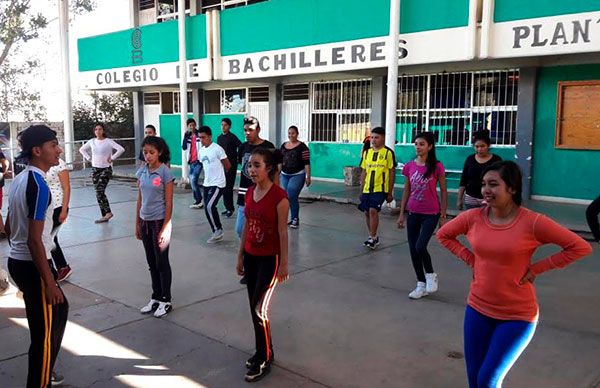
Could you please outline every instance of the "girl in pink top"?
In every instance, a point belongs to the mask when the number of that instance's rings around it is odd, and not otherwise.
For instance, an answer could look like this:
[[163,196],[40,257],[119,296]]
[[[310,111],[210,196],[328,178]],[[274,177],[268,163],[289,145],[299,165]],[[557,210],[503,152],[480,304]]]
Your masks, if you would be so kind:
[[[470,388],[485,387],[500,387],[505,376],[532,339],[537,324],[538,310],[534,285],[535,277],[549,270],[563,267],[578,259],[591,253],[591,246],[578,236],[545,216],[521,207],[521,197],[522,175],[517,165],[510,161],[502,161],[487,167],[483,172],[482,195],[489,206],[466,211],[442,227],[437,234],[437,238],[444,246],[470,266],[473,270],[473,280],[471,284],[464,321],[464,346],[468,380]],[[545,244],[555,244],[562,247],[562,251],[532,264],[532,255],[538,247]],[[456,238],[464,234],[471,245],[471,249],[464,246]]]
[[[398,228],[404,228],[406,219],[407,236],[411,257],[417,280],[417,287],[408,295],[412,299],[418,299],[436,291],[438,287],[437,275],[434,271],[430,255],[427,249],[428,243],[439,221],[446,219],[447,195],[445,172],[443,164],[437,160],[435,152],[435,141],[432,132],[424,132],[417,134],[414,141],[417,158],[405,164],[402,173],[405,178],[400,213],[397,222]],[[441,196],[441,206],[438,198],[437,189],[438,181],[440,186]]]

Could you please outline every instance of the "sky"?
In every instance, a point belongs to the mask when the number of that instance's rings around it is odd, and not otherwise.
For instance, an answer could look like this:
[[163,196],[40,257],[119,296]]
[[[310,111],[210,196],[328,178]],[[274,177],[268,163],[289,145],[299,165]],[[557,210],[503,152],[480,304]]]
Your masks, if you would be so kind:
[[[62,73],[60,42],[60,27],[58,21],[58,0],[33,0],[32,9],[43,13],[50,22],[48,26],[42,33],[40,39],[32,40],[22,45],[22,49],[16,53],[16,58],[25,60],[33,55],[40,60],[41,65],[39,74],[29,80],[42,95],[42,103],[46,106],[48,121],[62,121],[64,112],[64,87]],[[129,0],[95,0],[97,6],[93,12],[77,16],[72,21],[69,27],[69,35],[72,101],[88,100],[88,92],[79,88],[77,76],[78,61],[77,48],[77,38],[101,34],[130,28]]]

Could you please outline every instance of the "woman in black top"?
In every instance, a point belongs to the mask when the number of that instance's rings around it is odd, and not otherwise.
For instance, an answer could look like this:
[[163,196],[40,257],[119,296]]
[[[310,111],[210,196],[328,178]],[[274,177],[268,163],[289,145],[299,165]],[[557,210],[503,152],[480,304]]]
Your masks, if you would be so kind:
[[290,126],[288,130],[289,141],[284,143],[281,147],[281,151],[283,155],[283,161],[281,175],[280,179],[281,185],[287,193],[290,205],[291,221],[287,224],[292,228],[299,228],[299,204],[298,199],[300,192],[306,183],[307,188],[311,184],[310,169],[310,156],[309,149],[306,144],[298,140],[298,128],[295,126]]
[[474,133],[473,138],[473,145],[476,152],[468,157],[465,161],[459,186],[457,201],[457,208],[462,211],[465,206],[468,209],[485,206],[481,192],[481,176],[484,169],[490,165],[502,160],[499,156],[495,155],[490,152],[490,142],[489,131],[483,130]]

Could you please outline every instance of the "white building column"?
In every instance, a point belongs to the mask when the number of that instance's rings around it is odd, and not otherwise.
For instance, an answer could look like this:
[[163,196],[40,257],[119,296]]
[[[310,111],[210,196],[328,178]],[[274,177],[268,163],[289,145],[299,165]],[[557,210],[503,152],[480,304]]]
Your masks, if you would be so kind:
[[[187,127],[186,128],[187,114],[187,77],[186,54],[185,25],[186,20],[185,9],[185,0],[178,0],[178,25],[179,47],[179,73],[180,77],[179,88],[180,101],[179,108],[180,106],[181,127],[182,139],[185,134]],[[182,152],[181,160],[182,172],[182,178],[187,181],[189,174],[189,170],[187,162],[186,152]]]
[[397,100],[398,72],[399,40],[400,1],[401,0],[390,0],[390,27],[389,31],[387,59],[388,64],[387,81],[386,116],[386,133],[385,144],[392,149],[394,149],[396,138],[396,122]]
[[63,118],[65,147],[64,151],[65,155],[65,160],[67,164],[73,163],[73,150],[74,130],[73,125],[72,102],[71,92],[70,71],[68,28],[69,19],[68,0],[59,0],[59,20],[60,32],[61,60],[63,77],[64,105],[64,114]]

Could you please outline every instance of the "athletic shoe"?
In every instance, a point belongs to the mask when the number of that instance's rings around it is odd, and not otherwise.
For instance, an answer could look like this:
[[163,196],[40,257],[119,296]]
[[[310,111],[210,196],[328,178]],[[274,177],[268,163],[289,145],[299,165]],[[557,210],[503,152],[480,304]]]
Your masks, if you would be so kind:
[[227,218],[229,218],[233,215],[233,211],[229,210],[225,210],[220,214]]
[[363,245],[366,247],[368,247],[372,239],[370,236],[368,239],[363,242]]
[[147,305],[146,305],[140,309],[140,312],[143,314],[147,314],[152,313],[157,309],[159,305],[159,301],[158,300],[150,299],[150,300]]
[[428,295],[427,291],[426,290],[426,283],[422,282],[417,282],[417,286],[413,291],[409,293],[409,298],[414,299],[420,299],[420,298]]
[[220,241],[223,240],[223,230],[221,229],[217,229],[213,234],[207,241],[207,243],[215,243]]
[[239,282],[240,284],[245,285],[247,284],[247,280],[245,276],[242,276]]
[[[258,361],[258,356],[256,353],[246,361],[245,365],[247,369],[250,369],[254,363]],[[271,359],[270,363],[272,363],[274,359],[274,355],[272,351],[271,352]]]
[[373,250],[380,244],[379,237],[377,237],[374,239],[370,237],[366,242],[365,246],[366,246],[372,250]]
[[73,272],[70,266],[68,264],[67,266],[62,268],[58,269],[58,274],[57,281],[60,282],[61,282],[67,279],[72,273]]
[[61,385],[64,381],[64,377],[63,376],[56,373],[57,372],[52,372],[50,382],[51,380],[51,386],[57,386]]
[[426,292],[429,293],[433,293],[437,291],[438,289],[438,277],[436,273],[427,273],[425,274],[426,280]]
[[267,375],[270,371],[270,362],[258,360],[257,359],[250,367],[248,371],[245,376],[245,381],[250,382],[254,382],[258,381]]
[[171,311],[172,311],[172,304],[169,302],[159,302],[158,306],[155,312],[154,313],[154,317],[159,318],[167,314]]
[[290,227],[296,229],[299,227],[299,220],[296,218],[294,218],[289,224]]
[[204,205],[202,201],[195,203],[189,206],[190,209],[201,209],[205,206]]

